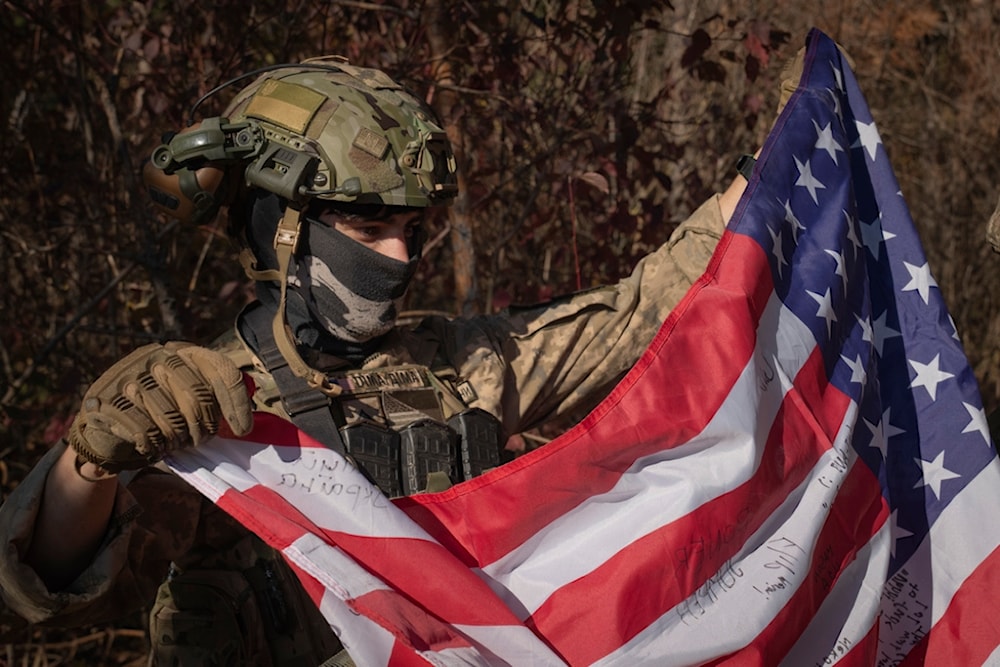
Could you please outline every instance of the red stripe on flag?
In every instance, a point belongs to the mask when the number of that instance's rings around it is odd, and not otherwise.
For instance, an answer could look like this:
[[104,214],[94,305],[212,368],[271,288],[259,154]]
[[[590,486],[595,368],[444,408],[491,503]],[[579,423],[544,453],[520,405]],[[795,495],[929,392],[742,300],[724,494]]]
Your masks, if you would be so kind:
[[[394,502],[439,541],[464,558],[467,564],[484,565],[498,560],[592,495],[610,490],[637,458],[680,445],[703,430],[731,389],[755,349],[753,333],[773,289],[766,256],[760,246],[746,237],[727,234],[713,260],[719,275],[705,274],[668,318],[640,360],[610,394],[587,418],[560,438],[492,472],[443,492],[398,499]],[[634,389],[639,384],[654,391]],[[628,441],[627,449],[614,446]],[[723,265],[721,254],[729,257]]]
[[286,562],[296,575],[308,595],[317,608],[321,607],[326,590],[325,585],[293,562],[285,558]]
[[395,641],[388,663],[388,667],[425,667],[432,663],[427,659],[417,654],[410,648]]
[[997,612],[998,607],[997,600],[1000,589],[1000,547],[982,561],[962,583],[942,616],[922,641],[911,649],[901,667],[916,665],[983,665],[988,657],[1000,646],[1000,617]]
[[745,484],[697,508],[679,520],[637,540],[587,575],[555,591],[530,619],[542,637],[559,638],[552,645],[570,664],[588,664],[617,649],[674,607],[683,623],[696,623],[703,609],[699,598],[686,607],[684,602],[708,584],[724,591],[723,577],[737,575],[727,571],[727,562],[734,557],[749,536],[758,530],[789,494],[805,480],[823,453],[830,449],[850,401],[840,392],[830,391],[816,378],[825,377],[822,356],[817,349],[797,376],[796,388],[787,393],[773,424],[758,469]]
[[269,488],[258,484],[242,492],[232,489],[225,492],[217,501],[217,505],[249,528],[273,547],[282,550],[309,532],[321,536],[324,531],[279,494]]
[[231,435],[227,428],[226,434],[220,430],[220,435],[229,439],[236,439],[250,442],[272,444],[281,446],[329,449],[328,447],[319,442],[303,431],[299,430],[293,423],[269,413],[258,412],[254,414],[253,429],[247,434],[239,437]]
[[469,648],[470,642],[451,627],[395,591],[377,590],[354,599],[350,604],[353,609],[390,630],[395,629],[394,633],[398,640],[417,651],[439,651],[450,648]]

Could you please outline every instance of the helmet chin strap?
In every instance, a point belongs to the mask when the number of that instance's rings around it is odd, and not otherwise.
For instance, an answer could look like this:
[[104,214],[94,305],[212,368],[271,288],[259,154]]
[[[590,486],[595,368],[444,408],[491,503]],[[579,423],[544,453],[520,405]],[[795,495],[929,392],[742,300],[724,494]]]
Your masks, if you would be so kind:
[[248,249],[243,250],[240,259],[248,276],[255,280],[276,281],[280,283],[280,300],[272,324],[273,335],[278,349],[287,362],[290,370],[297,376],[305,379],[309,386],[329,396],[338,396],[342,391],[340,386],[329,382],[326,374],[310,367],[302,358],[297,349],[291,328],[288,324],[286,314],[286,303],[288,276],[288,270],[299,239],[301,224],[301,209],[291,203],[286,209],[278,224],[274,239],[274,245],[278,262],[278,269],[261,271],[256,268],[252,252]]

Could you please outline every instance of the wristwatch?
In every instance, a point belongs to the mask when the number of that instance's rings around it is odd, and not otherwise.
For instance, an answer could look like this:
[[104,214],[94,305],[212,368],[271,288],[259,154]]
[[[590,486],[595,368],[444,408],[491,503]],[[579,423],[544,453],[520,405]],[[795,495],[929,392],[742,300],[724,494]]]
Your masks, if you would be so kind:
[[756,158],[750,154],[744,154],[740,156],[736,162],[736,169],[748,182],[752,175],[754,166],[756,162]]

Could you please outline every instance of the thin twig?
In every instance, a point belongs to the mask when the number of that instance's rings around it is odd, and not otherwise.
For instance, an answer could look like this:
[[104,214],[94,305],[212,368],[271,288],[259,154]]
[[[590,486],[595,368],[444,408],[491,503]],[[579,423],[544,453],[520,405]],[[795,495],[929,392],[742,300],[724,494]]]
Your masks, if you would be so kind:
[[411,10],[407,10],[389,5],[385,5],[355,0],[333,0],[332,4],[359,9],[375,11],[385,11],[401,15],[411,19],[416,19],[420,15],[418,11]]
[[578,223],[574,195],[574,178],[570,175],[567,179],[567,185],[569,193],[569,202],[571,222],[572,238],[572,246],[576,279],[576,288],[578,291],[582,289],[582,279],[579,259],[577,233]]
[[192,302],[193,294],[198,282],[203,264],[207,257],[214,238],[217,234],[218,220],[218,216],[213,222],[206,241],[203,245],[190,280],[188,286],[188,296],[185,302],[185,308],[190,308]]
[[447,238],[451,231],[451,221],[446,219],[443,227],[435,236],[424,243],[422,251],[425,255],[430,251],[443,242],[444,239]]
[[[32,375],[41,363],[51,352],[60,341],[67,336],[88,313],[95,307],[133,270],[143,264],[138,261],[134,261],[129,264],[104,287],[100,290],[73,315],[69,320],[52,335],[42,348],[29,362],[19,377],[10,384],[3,398],[0,402],[0,407],[7,407],[11,405],[19,390]],[[154,237],[158,242],[177,226],[178,221],[174,220],[169,223]]]

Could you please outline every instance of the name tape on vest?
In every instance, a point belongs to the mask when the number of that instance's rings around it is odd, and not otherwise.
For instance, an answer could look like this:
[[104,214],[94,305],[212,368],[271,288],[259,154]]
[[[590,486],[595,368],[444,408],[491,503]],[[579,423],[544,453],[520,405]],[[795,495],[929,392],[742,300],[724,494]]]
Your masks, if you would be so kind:
[[426,388],[432,386],[425,374],[420,368],[394,368],[390,369],[350,372],[334,381],[346,391],[352,393],[360,393],[398,389]]

